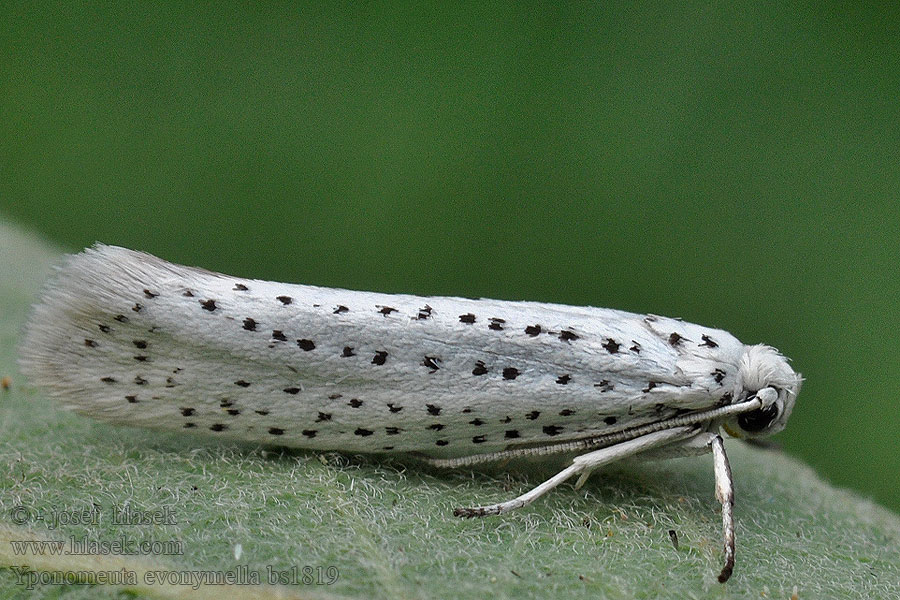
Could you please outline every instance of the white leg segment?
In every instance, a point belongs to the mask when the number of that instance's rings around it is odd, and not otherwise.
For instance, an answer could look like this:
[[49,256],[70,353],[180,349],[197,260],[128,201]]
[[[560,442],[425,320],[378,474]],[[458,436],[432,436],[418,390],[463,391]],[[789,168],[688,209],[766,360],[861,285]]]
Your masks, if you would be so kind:
[[471,517],[502,514],[527,505],[575,475],[581,475],[580,484],[596,468],[653,448],[679,441],[696,435],[697,431],[696,427],[684,426],[652,433],[576,457],[571,465],[551,478],[531,490],[512,500],[491,505],[467,508],[456,508],[453,515],[464,517]]
[[735,564],[735,532],[733,512],[734,500],[734,489],[731,469],[725,452],[723,440],[720,436],[711,434],[710,444],[713,455],[716,490],[716,497],[722,505],[722,516],[724,541],[725,563],[718,577],[718,582],[723,583],[730,578]]

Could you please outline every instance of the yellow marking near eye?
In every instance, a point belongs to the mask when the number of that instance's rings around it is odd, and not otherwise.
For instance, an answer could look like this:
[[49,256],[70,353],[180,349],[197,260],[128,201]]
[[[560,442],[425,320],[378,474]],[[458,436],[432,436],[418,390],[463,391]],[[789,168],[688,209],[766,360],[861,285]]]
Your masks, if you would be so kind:
[[734,438],[740,439],[744,439],[745,436],[740,433],[733,430],[728,423],[727,423],[722,426],[728,435]]

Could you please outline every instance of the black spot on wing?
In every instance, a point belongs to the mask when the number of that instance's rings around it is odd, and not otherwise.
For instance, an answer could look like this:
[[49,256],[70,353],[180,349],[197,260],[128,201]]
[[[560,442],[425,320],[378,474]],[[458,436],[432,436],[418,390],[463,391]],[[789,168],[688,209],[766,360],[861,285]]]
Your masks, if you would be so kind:
[[571,330],[564,330],[559,333],[559,339],[562,341],[569,342],[574,341],[579,339],[579,336]]
[[594,384],[594,388],[599,388],[601,392],[608,392],[614,390],[614,385],[608,380],[603,379],[599,382]]
[[715,348],[719,346],[709,335],[703,334],[700,338],[704,341],[698,346],[705,346],[711,348]]
[[517,368],[513,367],[505,367],[502,372],[503,378],[506,380],[513,380],[517,378],[520,373]]
[[611,338],[607,338],[605,342],[602,345],[603,348],[607,350],[608,353],[613,354],[617,354],[621,345]]
[[669,335],[668,342],[672,347],[677,347],[681,345],[685,339],[685,338],[676,332],[674,332]]

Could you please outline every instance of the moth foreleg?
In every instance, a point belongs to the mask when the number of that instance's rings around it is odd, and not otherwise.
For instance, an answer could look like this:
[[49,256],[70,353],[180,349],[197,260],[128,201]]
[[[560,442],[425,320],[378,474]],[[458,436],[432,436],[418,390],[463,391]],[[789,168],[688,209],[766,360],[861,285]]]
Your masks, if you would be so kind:
[[718,435],[710,435],[709,443],[713,453],[716,493],[716,497],[722,505],[722,515],[725,559],[725,563],[718,577],[718,582],[723,583],[730,578],[735,564],[735,532],[733,511],[734,501],[734,489],[732,475],[722,438]]
[[736,541],[733,512],[734,500],[734,491],[732,475],[722,439],[719,435],[712,433],[704,433],[678,443],[643,454],[642,457],[655,458],[666,458],[682,456],[693,456],[709,453],[713,453],[716,496],[722,507],[723,536],[724,540],[725,563],[718,577],[719,582],[723,583],[729,579],[734,569]]
[[571,465],[531,490],[511,500],[495,504],[477,507],[454,509],[454,516],[471,517],[502,514],[527,505],[575,475],[585,475],[602,466],[659,446],[685,439],[696,434],[696,427],[685,426],[651,433],[643,436],[575,457]]

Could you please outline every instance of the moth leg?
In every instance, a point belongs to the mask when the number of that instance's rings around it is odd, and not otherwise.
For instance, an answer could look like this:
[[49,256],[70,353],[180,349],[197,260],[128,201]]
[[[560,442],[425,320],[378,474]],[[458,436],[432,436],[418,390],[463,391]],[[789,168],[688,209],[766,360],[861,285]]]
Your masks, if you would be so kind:
[[[688,456],[696,456],[711,453],[711,448],[709,439],[712,434],[706,433],[702,433],[687,438],[677,442],[661,446],[642,452],[634,458],[638,460],[657,460]],[[576,490],[581,488],[591,475],[592,471],[584,471],[576,482],[574,486]]]
[[477,507],[455,509],[453,515],[467,518],[502,514],[527,505],[548,492],[573,476],[588,473],[599,467],[653,448],[687,438],[696,434],[696,427],[685,426],[651,433],[637,438],[575,457],[572,464],[535,488],[511,500],[495,504]]
[[720,436],[712,433],[705,433],[685,440],[682,442],[642,454],[640,458],[649,458],[658,459],[682,456],[695,456],[709,453],[713,454],[716,489],[716,497],[722,506],[722,512],[725,564],[717,580],[723,583],[728,580],[732,573],[735,562],[735,548],[736,544],[733,512],[734,498],[733,480],[723,441]]
[[715,494],[722,507],[723,534],[724,542],[725,564],[717,579],[722,583],[728,580],[732,573],[735,562],[735,550],[736,544],[733,512],[734,496],[733,479],[722,438],[718,435],[711,433],[704,433],[669,447],[646,453],[656,458],[662,458],[678,456],[693,456],[709,453],[713,453],[715,481],[716,489]]
[[579,470],[576,465],[570,465],[566,469],[529,491],[514,499],[496,504],[476,507],[456,508],[453,512],[454,516],[468,518],[502,514],[518,508],[524,507],[576,474]]
[[718,577],[718,582],[723,583],[729,579],[733,571],[735,560],[735,532],[733,512],[734,500],[734,491],[733,480],[729,462],[725,452],[723,440],[719,435],[712,435],[709,443],[713,453],[716,493],[716,497],[722,505],[722,515],[725,558],[725,563]]
[[712,453],[711,443],[711,439],[715,434],[704,432],[678,443],[672,444],[663,448],[656,449],[643,453],[637,458],[641,460],[652,460],[656,461],[660,460],[684,457],[694,457]]

